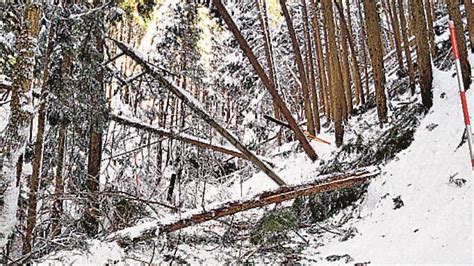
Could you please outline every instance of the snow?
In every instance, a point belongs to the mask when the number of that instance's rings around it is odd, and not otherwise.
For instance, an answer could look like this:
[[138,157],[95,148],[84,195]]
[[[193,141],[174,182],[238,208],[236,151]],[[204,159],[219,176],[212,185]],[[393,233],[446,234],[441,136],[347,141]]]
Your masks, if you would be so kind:
[[[354,262],[389,263],[472,263],[472,172],[470,167],[467,143],[457,149],[464,127],[456,80],[452,75],[453,71],[445,72],[434,70],[434,106],[430,112],[421,122],[411,146],[381,168],[381,176],[372,181],[368,189],[367,196],[359,208],[360,217],[354,218],[342,226],[346,228],[356,228],[356,236],[346,241],[341,241],[330,233],[312,236],[303,229],[301,233],[309,242],[300,255],[301,263],[328,262],[326,258],[332,255],[349,255]],[[228,200],[237,200],[248,199],[260,192],[277,188],[273,182],[262,182],[267,177],[262,173],[256,173],[253,177],[228,187],[222,186],[221,190],[210,191],[206,194],[207,210],[222,203],[222,194]],[[301,153],[296,153],[286,158],[278,157],[274,161],[279,166],[275,170],[291,184],[303,183],[318,175],[318,162],[313,162]],[[109,259],[129,263],[133,262],[125,259],[123,251],[112,242],[95,242],[87,255],[62,256],[72,263],[105,262]],[[204,263],[221,263],[232,258],[232,254],[236,255],[237,250],[222,248],[216,251],[207,251],[208,246],[192,247],[183,243],[178,249],[178,254],[195,254],[186,257],[187,262]],[[149,221],[117,233],[135,236],[141,231],[157,225],[158,221]],[[336,148],[332,145],[312,142],[319,155],[323,158],[328,156]],[[185,229],[186,233],[195,233],[203,227],[211,228],[216,232],[220,232],[219,225],[213,221],[205,224]],[[400,197],[404,204],[400,209],[394,209],[393,198]],[[467,92],[469,105],[473,107],[474,97],[474,87]],[[294,143],[287,143],[274,153],[292,150]],[[450,181],[450,177],[466,181],[464,185],[459,187]],[[199,210],[193,210],[179,215],[182,219],[198,212]],[[177,218],[166,217],[159,222],[164,224]],[[324,139],[331,139],[328,133],[319,136]],[[263,257],[258,261],[265,262]],[[341,264],[342,260],[333,263]],[[243,212],[239,217],[247,215]]]
[[[350,224],[358,229],[357,237],[345,242],[329,242],[317,251],[321,253],[315,256],[310,253],[315,251],[309,248],[305,254],[310,258],[315,257],[319,258],[335,254],[349,254],[355,262],[392,263],[472,263],[472,173],[469,163],[468,148],[466,144],[456,151],[464,128],[457,90],[456,80],[451,74],[435,70],[434,79],[434,108],[422,122],[412,145],[384,168],[382,177],[371,183],[367,194],[368,196],[361,208],[361,219]],[[465,180],[466,184],[462,188],[449,183],[449,178],[454,175]],[[403,200],[404,206],[397,210],[393,209],[393,198],[398,196]],[[474,100],[473,88],[467,93],[471,107]],[[434,124],[439,125],[431,131],[426,127]],[[442,94],[446,95],[443,99]]]
[[87,252],[83,252],[78,250],[68,251],[63,251],[47,256],[42,263],[47,264],[53,265],[60,264],[70,265],[74,264],[81,265],[106,265],[113,264],[123,259],[125,254],[119,247],[116,243],[112,242],[101,242],[98,240],[93,240],[86,242],[89,246]]

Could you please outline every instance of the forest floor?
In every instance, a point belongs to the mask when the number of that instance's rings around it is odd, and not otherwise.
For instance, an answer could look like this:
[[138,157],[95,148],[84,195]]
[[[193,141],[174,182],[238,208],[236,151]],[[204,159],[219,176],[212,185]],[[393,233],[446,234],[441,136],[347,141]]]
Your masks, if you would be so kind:
[[[252,244],[249,237],[258,220],[265,214],[273,210],[291,206],[293,202],[240,213],[219,221],[212,221],[181,230],[165,237],[124,250],[113,242],[92,240],[88,250],[62,251],[45,257],[41,262],[50,263],[61,261],[65,263],[112,263],[164,262],[220,264],[233,262],[272,263],[292,262],[307,263],[321,262],[328,263],[472,263],[472,173],[470,168],[468,147],[466,143],[459,147],[464,129],[462,114],[454,69],[445,72],[434,69],[434,106],[425,116],[412,112],[421,101],[405,90],[400,93],[394,92],[390,105],[390,122],[382,128],[377,125],[375,108],[369,109],[351,117],[346,128],[346,143],[353,143],[338,149],[333,145],[311,142],[321,158],[327,159],[311,162],[303,153],[295,151],[295,144],[291,143],[277,148],[268,156],[276,165],[275,169],[290,185],[315,180],[321,173],[330,172],[336,166],[340,171],[357,166],[369,166],[365,153],[375,152],[371,146],[377,146],[381,136],[398,128],[391,127],[412,117],[416,118],[410,126],[415,130],[412,138],[402,151],[392,149],[392,156],[378,160],[376,165],[382,173],[371,181],[364,196],[355,203],[322,222],[314,222],[288,233],[287,238],[272,244]],[[208,187],[204,200],[207,210],[226,201],[249,198],[258,193],[278,187],[263,174],[257,173],[246,179],[241,176],[223,185]],[[474,87],[467,92],[468,102],[472,113],[474,109]],[[388,78],[391,88],[397,88],[398,78],[394,75]],[[328,129],[318,137],[328,140],[332,139],[332,130]],[[133,234],[139,233],[143,224],[122,231]],[[346,152],[351,147],[362,147],[360,152]],[[165,217],[162,221],[177,219],[186,213],[171,217]],[[474,58],[471,54],[470,61],[474,65]],[[408,105],[414,109],[402,109]]]

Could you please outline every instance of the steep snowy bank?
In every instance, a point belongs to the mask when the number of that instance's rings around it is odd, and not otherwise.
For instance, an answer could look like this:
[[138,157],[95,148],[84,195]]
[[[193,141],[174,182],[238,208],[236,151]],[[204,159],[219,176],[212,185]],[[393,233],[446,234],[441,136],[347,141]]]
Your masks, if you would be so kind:
[[[317,258],[321,259],[327,256],[349,254],[357,262],[388,263],[472,263],[472,182],[473,178],[469,162],[469,155],[467,143],[458,149],[464,127],[456,80],[450,73],[436,71],[434,78],[434,107],[423,120],[415,135],[415,140],[409,148],[399,154],[398,158],[386,165],[381,176],[372,182],[368,189],[367,198],[361,207],[361,218],[350,222],[351,226],[356,227],[358,232],[354,238],[345,242],[331,241],[319,248]],[[468,92],[469,107],[474,110],[474,88]],[[394,210],[394,199],[399,196],[404,206]],[[314,250],[308,249],[303,257],[311,258]],[[453,179],[463,186],[455,185]]]

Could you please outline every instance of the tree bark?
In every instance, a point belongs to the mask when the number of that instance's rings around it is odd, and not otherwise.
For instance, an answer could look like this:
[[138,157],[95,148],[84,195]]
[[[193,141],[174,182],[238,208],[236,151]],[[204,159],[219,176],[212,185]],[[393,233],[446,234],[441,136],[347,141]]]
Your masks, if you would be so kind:
[[312,111],[309,89],[306,72],[303,61],[300,48],[298,42],[291,17],[288,10],[286,6],[286,0],[279,0],[283,15],[285,19],[288,29],[291,41],[295,56],[295,60],[297,65],[298,73],[302,89],[304,100],[304,107],[306,120],[308,121],[307,128],[310,133],[314,135],[315,131],[314,121]]
[[404,66],[402,52],[401,44],[400,27],[396,9],[394,5],[394,0],[388,0],[387,6],[389,11],[392,28],[394,36],[395,44],[396,51],[399,68],[403,73],[405,68]]
[[[410,87],[412,95],[416,94],[415,93],[415,82],[416,84],[414,66],[412,61],[410,45],[408,37],[407,28],[406,18],[404,13],[404,9],[403,0],[396,0],[398,1],[398,5],[400,20],[401,31],[405,56],[407,63]],[[394,7],[393,9],[395,10],[395,3],[393,3]]]
[[329,120],[331,116],[330,113],[330,103],[328,97],[328,83],[326,73],[326,65],[324,62],[323,51],[321,41],[320,27],[319,20],[319,9],[317,5],[313,0],[311,0],[311,8],[310,6],[312,29],[313,37],[315,44],[317,58],[316,63],[317,61],[318,75],[320,88],[320,96],[319,98],[323,107],[324,112]]
[[[344,103],[346,107],[347,112],[345,114],[345,119],[347,119],[349,114],[353,109],[351,81],[349,61],[348,38],[348,31],[346,27],[345,21],[344,12],[339,13],[339,24],[341,43],[341,48],[342,52],[341,56],[342,60],[341,69],[343,75],[344,97],[345,101]],[[342,0],[337,0],[335,7],[340,6],[342,10]]]
[[377,12],[376,2],[372,0],[363,0],[364,6],[366,26],[367,30],[369,51],[372,64],[372,69],[374,77],[375,90],[376,94],[377,112],[379,121],[383,123],[387,121],[387,110],[385,90],[385,77],[383,63],[383,55],[381,49],[382,45],[380,29],[380,19]]
[[335,126],[335,142],[338,148],[343,144],[344,129],[342,123],[343,116],[342,113],[342,101],[344,93],[342,83],[341,85],[342,77],[341,70],[336,41],[335,26],[333,12],[333,7],[332,0],[321,0],[327,34],[327,45],[329,60],[329,70],[331,83],[331,101],[333,113],[333,117]]
[[241,202],[239,201],[226,203],[221,206],[203,213],[191,215],[190,217],[167,224],[163,225],[158,223],[150,225],[138,234],[140,235],[131,238],[127,235],[117,234],[110,239],[117,241],[120,246],[125,246],[154,238],[164,233],[168,233],[182,229],[187,227],[248,210],[301,197],[320,193],[345,189],[363,185],[372,177],[379,173],[373,172],[361,172],[359,173],[336,175],[331,176],[322,181],[318,181],[313,183],[291,187],[282,188],[274,191],[267,192],[257,195],[252,199]]
[[237,27],[229,14],[220,0],[213,0],[213,3],[221,17],[222,17],[231,32],[232,32],[240,46],[249,60],[251,64],[263,83],[272,96],[273,101],[277,102],[284,117],[291,126],[296,138],[300,143],[302,145],[303,149],[310,159],[314,161],[319,157],[311,146],[288,109],[282,98],[279,95],[272,80],[268,78],[253,52]]
[[428,40],[428,33],[426,27],[426,20],[425,20],[423,4],[422,0],[410,0],[411,16],[411,20],[415,31],[417,60],[419,73],[419,81],[421,90],[422,102],[424,106],[428,109],[432,107],[433,103],[432,84],[432,73],[431,58],[430,54],[429,43],[425,40]]
[[359,63],[357,57],[356,45],[354,39],[353,29],[351,16],[351,12],[349,0],[346,0],[347,14],[348,20],[343,24],[347,32],[349,42],[349,46],[351,53],[352,76],[354,84],[356,99],[356,103],[357,105],[365,103],[365,95],[362,87],[362,83],[360,74]]
[[316,84],[314,64],[313,57],[313,50],[310,32],[309,31],[309,19],[308,15],[306,1],[302,0],[303,27],[305,39],[306,57],[306,67],[308,80],[311,91],[312,97],[311,96],[313,105],[312,108],[314,120],[315,131],[319,134],[321,127],[320,122],[319,105],[319,101],[316,89]]
[[[100,190],[100,169],[102,154],[102,130],[99,124],[94,117],[89,129],[89,139],[87,171],[86,187],[88,192],[87,200],[84,215],[85,228],[91,237],[99,233],[99,214],[100,202],[92,195]],[[102,104],[100,98],[105,100],[104,75],[103,70],[100,69],[95,77],[98,84],[97,90],[93,96],[92,102],[92,106],[100,112],[102,108],[100,107]],[[101,32],[104,32],[103,25],[97,25],[97,27],[101,27],[103,29],[97,29],[94,37],[97,51],[100,53],[101,57],[103,57],[105,42]],[[93,5],[94,7],[98,7],[102,4],[100,0],[94,0]],[[100,114],[93,114],[96,115],[100,116]]]
[[432,10],[431,3],[432,0],[424,0],[425,2],[425,12],[427,20],[427,27],[431,53],[432,57],[432,58],[436,58],[437,54],[437,50],[436,48],[434,31],[433,24],[433,18],[431,10]]
[[358,0],[358,16],[360,24],[361,30],[361,34],[360,43],[362,52],[362,56],[364,61],[364,75],[365,79],[364,79],[366,95],[368,97],[370,94],[369,80],[368,67],[367,43],[365,36],[367,36],[366,31],[366,27],[362,14],[362,3],[360,3],[364,0]]
[[[268,18],[266,8],[265,1],[263,1],[263,5],[260,4],[260,0],[254,0],[257,6],[260,23],[260,27],[264,41],[264,46],[265,56],[267,63],[269,77],[273,82],[278,91],[278,82],[275,74],[275,70],[273,60],[273,52],[271,40],[270,32],[268,28]],[[274,110],[274,114],[277,119],[281,119],[280,115],[280,111],[278,105],[274,100],[273,104]],[[279,144],[281,144],[281,132],[279,132],[277,138]]]
[[[33,115],[30,110],[32,102],[31,92],[32,76],[34,68],[34,52],[36,48],[34,40],[38,37],[40,27],[39,26],[40,15],[41,11],[39,5],[35,3],[28,2],[25,6],[24,17],[20,19],[20,24],[15,46],[18,53],[13,71],[13,80],[11,88],[10,115],[2,145],[2,153],[0,175],[0,223],[15,224],[10,221],[16,221],[16,208],[18,200],[18,187],[16,184],[16,171],[17,163],[21,154],[22,154],[28,138],[28,127]],[[6,244],[9,236],[13,230],[13,226],[4,229],[5,234],[0,234],[0,249]]]
[[49,65],[51,54],[53,50],[53,41],[52,39],[55,32],[55,26],[54,24],[50,26],[48,37],[48,43],[46,52],[43,61],[43,70],[41,94],[41,101],[38,112],[37,131],[34,147],[34,157],[32,165],[33,167],[29,182],[28,206],[25,237],[23,244],[23,254],[28,254],[31,250],[31,243],[33,239],[33,230],[36,225],[37,193],[41,171],[42,160],[43,156],[43,147],[45,127],[46,107],[45,96],[47,88],[47,84],[49,77]]

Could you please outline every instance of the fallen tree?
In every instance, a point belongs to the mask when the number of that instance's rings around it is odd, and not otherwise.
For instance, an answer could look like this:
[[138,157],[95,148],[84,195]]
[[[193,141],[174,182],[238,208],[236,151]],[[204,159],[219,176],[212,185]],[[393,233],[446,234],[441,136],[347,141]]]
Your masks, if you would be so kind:
[[[202,105],[191,95],[186,91],[167,80],[160,72],[162,70],[158,70],[146,60],[136,51],[134,49],[119,41],[109,38],[111,40],[115,43],[122,53],[126,55],[142,67],[144,71],[160,83],[165,88],[171,92],[208,124],[220,134],[224,138],[245,156],[245,158],[253,163],[257,168],[263,172],[276,183],[280,186],[286,185],[285,181],[277,174],[265,163],[246,147],[230,132],[221,125],[207,113]],[[314,160],[318,157],[314,154]]]
[[244,211],[298,198],[298,197],[307,196],[319,193],[344,189],[362,185],[367,182],[369,178],[379,175],[377,171],[363,171],[346,174],[332,175],[320,180],[310,183],[288,187],[283,187],[279,189],[262,193],[257,195],[249,200],[233,202],[229,202],[205,212],[196,214],[189,213],[188,215],[184,214],[180,217],[187,217],[166,224],[162,224],[158,221],[117,232],[108,239],[117,241],[120,246],[126,246],[150,239],[154,238],[164,233],[168,233],[191,226]]
[[221,146],[212,144],[206,142],[207,140],[200,139],[195,137],[183,134],[175,133],[168,130],[163,129],[142,124],[142,123],[132,121],[126,118],[114,115],[110,115],[111,120],[123,125],[132,127],[162,136],[173,139],[177,140],[203,148],[206,148],[211,150],[229,155],[240,158],[247,159],[244,155],[238,151]]

